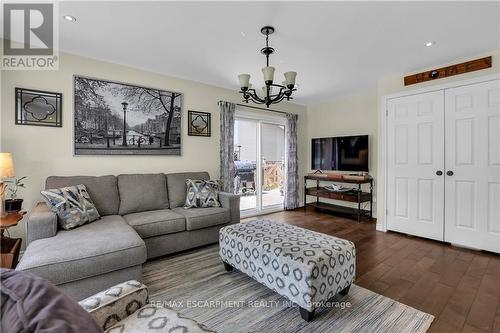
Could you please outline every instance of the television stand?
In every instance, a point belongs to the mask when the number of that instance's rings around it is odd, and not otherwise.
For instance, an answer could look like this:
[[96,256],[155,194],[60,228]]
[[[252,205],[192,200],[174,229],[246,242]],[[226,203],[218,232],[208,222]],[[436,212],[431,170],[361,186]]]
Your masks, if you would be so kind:
[[[304,177],[304,210],[308,207],[312,207],[318,210],[327,211],[356,218],[358,222],[361,222],[362,217],[372,219],[373,204],[373,178],[371,177],[362,180],[342,179],[329,179],[328,177],[312,175],[308,175]],[[340,183],[357,185],[356,189],[348,191],[332,191],[320,186],[320,182]],[[320,198],[324,198],[347,202],[356,203],[358,208],[354,208],[337,204],[333,204],[320,201]],[[361,204],[369,201],[370,205],[370,210],[362,209]],[[307,196],[316,196],[316,201],[311,203],[307,203]],[[363,192],[362,187],[363,184],[369,184],[369,192]],[[308,180],[315,180],[316,186],[308,187]]]

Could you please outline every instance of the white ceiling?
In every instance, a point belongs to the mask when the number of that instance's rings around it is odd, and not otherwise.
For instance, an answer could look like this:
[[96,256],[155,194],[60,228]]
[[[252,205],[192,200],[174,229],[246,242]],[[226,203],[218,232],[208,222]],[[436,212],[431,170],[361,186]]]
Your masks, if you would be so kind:
[[[257,2],[62,2],[60,6],[60,15],[74,15],[77,22],[60,21],[60,46],[63,51],[233,89],[238,89],[237,74],[250,73],[255,87],[263,84],[261,69],[266,62],[260,51],[264,44],[264,37],[259,33],[263,25],[273,25],[277,31],[270,39],[271,45],[278,51],[270,58],[281,83],[284,71],[293,70],[298,72],[297,82],[300,86],[295,101],[302,104],[314,103],[344,95],[360,93],[374,88],[378,79],[385,75],[411,72],[415,70],[494,50],[500,49],[500,2]],[[432,47],[425,47],[424,43],[430,40],[438,42]]]

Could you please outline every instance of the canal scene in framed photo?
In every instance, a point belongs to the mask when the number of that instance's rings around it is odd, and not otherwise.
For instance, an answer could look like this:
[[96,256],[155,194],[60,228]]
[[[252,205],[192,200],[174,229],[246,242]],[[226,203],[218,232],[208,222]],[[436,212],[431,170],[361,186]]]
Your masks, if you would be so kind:
[[181,155],[181,122],[183,94],[176,92],[78,76],[74,76],[74,155]]

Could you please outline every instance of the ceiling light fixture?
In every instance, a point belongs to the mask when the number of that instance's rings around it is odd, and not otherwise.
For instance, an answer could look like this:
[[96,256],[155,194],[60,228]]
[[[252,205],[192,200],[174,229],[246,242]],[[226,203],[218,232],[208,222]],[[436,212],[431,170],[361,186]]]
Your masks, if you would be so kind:
[[427,47],[430,47],[436,44],[436,42],[434,41],[429,41],[425,43],[426,48]]
[[244,102],[248,103],[250,99],[257,104],[264,104],[268,107],[272,104],[276,104],[285,99],[289,101],[293,91],[296,91],[295,86],[295,81],[297,72],[291,71],[284,73],[285,81],[283,81],[283,85],[273,84],[275,67],[269,66],[269,56],[274,53],[275,49],[269,46],[269,35],[274,33],[275,29],[270,26],[266,26],[261,29],[261,33],[266,36],[266,46],[260,50],[266,57],[266,67],[262,68],[265,84],[262,88],[264,95],[262,98],[258,96],[255,89],[251,89],[250,78],[250,74],[242,74],[238,75],[241,89],[240,92],[243,96]]
[[76,21],[76,18],[72,16],[68,15],[64,15],[63,18],[68,21],[72,21],[72,22]]

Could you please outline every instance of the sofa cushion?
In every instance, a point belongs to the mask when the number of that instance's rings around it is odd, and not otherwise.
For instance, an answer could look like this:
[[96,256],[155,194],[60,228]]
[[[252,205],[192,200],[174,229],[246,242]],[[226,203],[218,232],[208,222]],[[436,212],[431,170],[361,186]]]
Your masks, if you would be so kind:
[[66,283],[123,269],[144,263],[146,259],[146,248],[144,242],[134,230],[121,216],[116,215],[104,216],[98,221],[84,225],[72,230],[61,230],[53,237],[36,240],[30,243],[16,269],[30,272],[47,279],[56,285]]
[[133,227],[136,232],[143,238],[145,238],[167,234],[178,232],[186,230],[186,221],[184,216],[174,212],[169,209],[163,209],[129,214],[124,216],[124,218],[129,225]]
[[62,228],[67,230],[75,228],[86,223],[92,222],[100,218],[100,216],[86,189],[85,185],[79,183],[79,185],[41,191],[41,193],[50,209],[58,215],[59,224]]
[[228,223],[231,221],[230,212],[228,208],[219,207],[199,208],[193,208],[187,209],[180,207],[172,209],[173,211],[182,215],[186,217],[186,230],[195,230]]
[[117,179],[114,175],[109,175],[107,176],[70,176],[66,177],[58,176],[51,176],[46,179],[45,189],[53,189],[66,187],[81,184],[85,185],[90,196],[100,215],[104,216],[107,215],[113,215],[118,214],[119,206],[120,202],[118,190]]
[[219,184],[215,181],[197,180],[187,179],[186,183],[187,187],[187,193],[184,208],[197,208],[216,207],[220,207],[221,205],[218,198],[218,194]]
[[124,215],[132,213],[153,210],[165,209],[169,208],[166,182],[166,178],[164,174],[123,174],[118,176],[118,184],[120,199],[119,215]]
[[170,208],[180,207],[184,205],[186,198],[187,191],[187,187],[186,183],[187,179],[206,180],[210,179],[208,172],[188,172],[184,173],[176,173],[166,174]]

